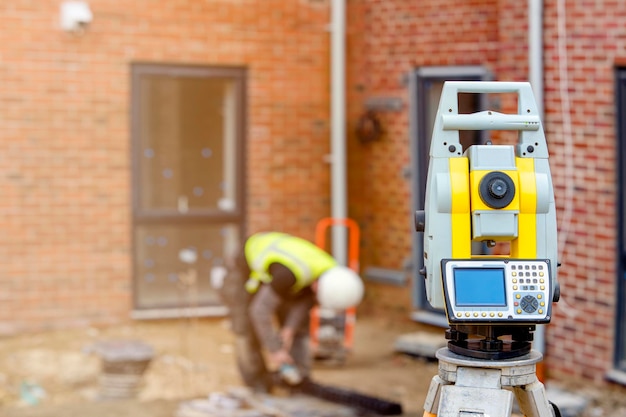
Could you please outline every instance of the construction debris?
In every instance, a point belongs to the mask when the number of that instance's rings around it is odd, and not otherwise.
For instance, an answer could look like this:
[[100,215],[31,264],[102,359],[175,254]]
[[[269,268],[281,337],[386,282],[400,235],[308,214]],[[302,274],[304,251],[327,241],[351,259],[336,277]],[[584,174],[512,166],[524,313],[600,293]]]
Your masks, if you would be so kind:
[[181,403],[174,417],[356,417],[361,416],[355,410],[347,406],[333,403],[302,394],[294,394],[284,397],[265,394],[255,394],[244,388],[234,388],[224,393],[219,392],[210,394],[207,398],[191,400]]
[[175,417],[352,417],[402,415],[402,406],[397,403],[359,393],[351,390],[319,384],[307,379],[297,387],[298,391],[289,390],[289,395],[284,396],[264,394],[256,394],[246,388],[233,388],[225,393],[212,393],[205,399],[198,399],[184,402],[180,406]]

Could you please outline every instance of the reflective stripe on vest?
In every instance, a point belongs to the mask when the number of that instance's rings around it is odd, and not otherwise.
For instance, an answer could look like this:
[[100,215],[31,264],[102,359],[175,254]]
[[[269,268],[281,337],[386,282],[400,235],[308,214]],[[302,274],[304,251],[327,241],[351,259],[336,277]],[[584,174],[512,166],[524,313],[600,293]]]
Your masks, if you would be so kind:
[[308,241],[282,233],[274,232],[258,233],[249,238],[245,246],[245,255],[251,270],[250,278],[246,284],[246,290],[251,293],[255,293],[261,283],[270,283],[272,278],[268,273],[269,265],[273,263],[281,263],[290,269],[296,277],[296,282],[292,289],[294,293],[311,284],[321,273],[337,264],[335,260],[327,253]]

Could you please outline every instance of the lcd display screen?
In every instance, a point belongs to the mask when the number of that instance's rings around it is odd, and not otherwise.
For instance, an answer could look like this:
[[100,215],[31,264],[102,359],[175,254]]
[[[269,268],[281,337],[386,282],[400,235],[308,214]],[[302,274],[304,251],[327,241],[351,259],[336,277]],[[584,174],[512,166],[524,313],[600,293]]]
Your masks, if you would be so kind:
[[474,307],[483,306],[506,306],[505,281],[505,273],[504,268],[454,268],[453,273],[454,279],[456,306]]

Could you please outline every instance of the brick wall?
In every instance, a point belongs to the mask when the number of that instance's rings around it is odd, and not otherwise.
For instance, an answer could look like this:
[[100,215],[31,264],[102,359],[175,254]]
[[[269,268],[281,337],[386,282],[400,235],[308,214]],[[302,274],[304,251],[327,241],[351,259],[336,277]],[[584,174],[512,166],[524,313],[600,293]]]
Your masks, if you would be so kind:
[[[556,172],[555,179],[557,205],[560,210],[560,231],[567,239],[560,249],[562,253],[560,273],[564,302],[557,305],[553,323],[548,330],[548,371],[561,377],[582,376],[600,382],[612,364],[616,307],[616,200],[617,196],[614,79],[614,66],[625,59],[626,5],[616,1],[585,2],[568,4],[564,16],[566,57],[558,48],[557,1],[546,3],[545,17],[546,101],[546,133],[552,149],[552,169]],[[560,75],[559,59],[567,70],[567,80]],[[563,116],[563,110],[570,108],[569,118]],[[567,223],[567,212],[572,215]]]
[[[135,61],[248,67],[248,230],[279,229],[312,238],[316,220],[329,214],[329,168],[323,158],[329,151],[328,0],[175,0],[149,1],[91,0],[95,20],[83,36],[68,35],[58,28],[59,0],[17,0],[0,2],[0,140],[0,225],[0,253],[4,261],[0,284],[0,334],[49,327],[126,320],[131,304],[129,65]],[[362,227],[362,266],[372,265],[400,270],[411,253],[412,216],[410,184],[404,169],[409,166],[408,95],[404,77],[416,67],[438,65],[484,65],[500,80],[525,80],[527,72],[527,3],[510,0],[437,1],[349,0],[348,5],[348,92],[349,213]],[[564,124],[561,76],[558,63],[557,0],[545,0],[545,129],[550,148],[561,234],[567,232],[560,273],[564,301],[555,306],[554,320],[547,328],[547,361],[549,374],[559,378],[584,377],[600,382],[612,363],[615,307],[615,156],[613,67],[626,62],[626,4],[620,1],[568,2],[565,18],[571,130]],[[385,133],[380,141],[364,144],[355,139],[354,128],[368,98],[395,97],[404,103],[402,111],[380,113]],[[367,298],[377,307],[403,318],[412,307],[410,289],[369,285]],[[571,222],[564,221],[571,206]]]
[[129,86],[131,62],[140,62],[243,66],[248,68],[248,130],[249,230],[280,229],[312,238],[316,220],[328,214],[328,165],[322,160],[328,152],[328,2],[324,0],[283,1],[277,0],[172,0],[152,1],[90,0],[94,20],[82,36],[65,33],[58,28],[60,0],[17,0],[0,2],[0,179],[0,253],[3,261],[0,276],[0,334],[41,328],[127,320],[131,304],[131,270]]
[[[568,237],[562,251],[560,273],[563,301],[555,306],[554,319],[546,329],[546,362],[549,374],[557,378],[585,377],[600,383],[612,365],[616,303],[615,296],[616,208],[614,65],[626,62],[626,4],[618,1],[568,2],[565,14],[568,79],[567,93],[571,112],[571,133],[565,125],[558,60],[562,57],[557,46],[557,0],[546,0],[544,17],[545,69],[545,112],[544,125],[550,150],[560,233]],[[369,98],[379,96],[400,98],[404,103],[403,111],[379,113],[386,134],[379,142],[360,144],[353,133],[349,139],[350,165],[350,212],[363,226],[363,264],[401,269],[403,260],[410,256],[412,225],[409,182],[403,175],[403,168],[409,164],[408,93],[402,77],[418,66],[481,65],[492,71],[496,80],[527,81],[527,3],[511,0],[475,1],[453,1],[351,0],[349,4],[349,123],[352,131]],[[398,299],[410,310],[410,300],[401,297],[408,291],[375,287],[375,298],[387,303],[388,311],[398,311]],[[571,222],[567,222],[568,207],[572,209]],[[504,103],[503,112],[511,108],[510,103]]]
[[[498,56],[498,9],[496,1],[429,1],[411,2],[400,0],[354,0],[349,2],[348,17],[348,80],[349,172],[350,214],[360,222],[363,229],[362,250],[362,264],[401,270],[411,254],[412,236],[414,229],[411,201],[410,179],[405,170],[411,164],[409,150],[409,98],[406,77],[415,67],[451,65],[484,65],[492,69],[496,64]],[[358,118],[366,111],[365,104],[369,98],[387,97],[400,99],[404,105],[400,112],[378,112],[385,133],[379,141],[363,144],[358,141],[354,132]],[[384,304],[382,308],[407,316],[412,307],[410,285],[402,288],[372,286],[368,288],[368,298]]]

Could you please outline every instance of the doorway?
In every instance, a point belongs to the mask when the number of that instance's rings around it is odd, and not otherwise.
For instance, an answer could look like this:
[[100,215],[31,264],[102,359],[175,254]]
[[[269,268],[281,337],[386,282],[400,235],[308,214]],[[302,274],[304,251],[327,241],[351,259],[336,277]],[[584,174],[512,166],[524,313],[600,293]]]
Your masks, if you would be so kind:
[[626,207],[626,194],[623,190],[626,185],[626,68],[616,68],[616,132],[618,156],[617,161],[618,180],[617,213],[618,234],[617,255],[618,263],[617,268],[617,304],[615,349],[614,367],[619,371],[626,372],[626,301],[626,247]]
[[[474,66],[462,67],[421,67],[412,73],[410,79],[410,125],[411,181],[411,195],[413,211],[424,209],[426,184],[428,170],[430,142],[442,88],[445,81],[486,81],[491,79],[490,73],[484,67]],[[417,321],[443,327],[449,327],[445,314],[442,310],[432,308],[427,301],[424,278],[419,272],[424,267],[423,258],[423,233],[413,233],[413,283],[412,287],[414,311],[411,317]],[[483,95],[475,94],[459,94],[459,113],[472,113],[484,110],[486,104]],[[483,131],[459,131],[460,140],[464,150],[471,145],[482,143],[486,140],[487,133]]]
[[225,310],[211,284],[212,272],[223,266],[225,254],[239,247],[243,239],[245,220],[244,146],[245,142],[245,69],[169,65],[135,64],[131,66],[132,181],[133,285],[133,316],[139,318],[180,316],[182,307],[186,314],[201,315],[223,314]]

